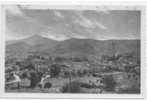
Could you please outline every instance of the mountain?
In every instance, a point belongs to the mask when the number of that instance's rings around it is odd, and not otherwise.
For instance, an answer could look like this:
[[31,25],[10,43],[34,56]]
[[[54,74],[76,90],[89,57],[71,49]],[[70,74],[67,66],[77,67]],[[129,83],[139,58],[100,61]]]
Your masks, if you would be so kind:
[[7,45],[10,45],[18,42],[18,40],[8,40],[8,42],[7,40],[5,44]]
[[56,41],[57,43],[57,41],[46,38],[39,35],[34,35],[30,37],[22,40],[20,40],[28,44],[33,46],[36,45],[41,45],[46,44],[51,45],[55,43]]
[[37,51],[43,51],[43,50],[52,48],[59,42],[57,41],[43,37],[39,35],[34,35],[26,39],[21,40],[32,47],[30,48],[33,52],[34,50]]
[[140,40],[108,40],[100,41],[102,40],[85,39],[79,39],[73,38],[71,39],[70,39],[63,41],[57,45],[55,46],[53,51],[55,51],[51,54],[62,55],[70,56],[73,55],[80,56],[95,55],[99,56],[104,55],[113,55],[115,53],[123,54],[126,53],[132,53],[132,51],[135,55],[140,56]]
[[62,41],[59,42],[59,41],[52,40],[38,35],[35,35],[28,38],[16,41],[13,43],[6,45],[6,56],[12,57],[17,55],[17,57],[22,57],[27,56],[28,52],[38,52],[47,54],[51,55],[60,56],[60,55],[65,56],[82,56],[95,55],[99,56],[104,55],[111,55],[115,53],[123,54],[126,53],[133,53],[135,56],[140,57],[140,40],[106,40],[100,41],[102,40],[85,39],[81,39],[73,38]]
[[57,45],[55,46],[53,52],[54,50],[53,54],[54,54],[60,55],[58,54],[66,55],[70,55],[68,56],[75,55],[79,55],[77,56],[81,55],[85,55],[94,54],[95,52],[95,48],[97,41],[98,40],[86,39],[79,39],[74,38],[66,40],[65,40],[61,42]]
[[9,41],[6,42],[6,56],[12,56],[12,55],[16,57],[20,57],[18,56],[22,57],[27,56],[28,53],[31,52],[40,52],[44,50],[45,49],[49,49],[53,47],[58,43],[57,41],[53,40],[37,35],[35,35],[31,36],[31,37],[19,40]]
[[17,42],[13,44],[6,45],[6,57],[23,57],[28,56],[26,55],[30,47],[29,45],[23,42],[19,42],[21,41]]

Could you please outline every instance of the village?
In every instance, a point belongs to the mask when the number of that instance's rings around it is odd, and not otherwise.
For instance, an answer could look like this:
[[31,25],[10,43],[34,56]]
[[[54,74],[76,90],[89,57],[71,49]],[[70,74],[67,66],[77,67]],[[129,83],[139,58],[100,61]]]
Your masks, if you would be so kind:
[[133,54],[125,53],[127,54],[120,55],[122,54],[109,56],[105,55],[101,56],[90,55],[87,57],[83,57],[73,56],[69,57],[59,56],[54,57],[49,55],[31,54],[26,58],[22,59],[12,58],[7,58],[5,65],[5,84],[6,92],[35,92],[52,93],[140,93],[140,61],[133,57]]

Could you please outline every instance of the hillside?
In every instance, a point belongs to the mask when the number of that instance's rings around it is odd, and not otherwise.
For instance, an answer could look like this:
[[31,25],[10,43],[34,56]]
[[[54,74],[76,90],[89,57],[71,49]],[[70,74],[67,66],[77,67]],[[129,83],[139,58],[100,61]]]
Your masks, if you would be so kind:
[[115,53],[113,52],[116,52],[120,54],[127,53],[132,53],[136,55],[134,56],[140,57],[140,40],[106,40],[100,41],[102,40],[84,39],[80,39],[72,38],[67,40],[61,41],[57,41],[46,38],[36,35],[31,37],[17,41],[16,41],[13,43],[6,45],[6,56],[10,56],[8,57],[14,56],[18,56],[18,55],[22,57],[28,54],[28,52],[39,52],[57,56],[61,55],[66,56],[80,56],[97,55],[97,56],[104,55],[111,55]]
[[[115,53],[123,54],[126,53],[132,53],[132,52],[137,56],[139,57],[140,55],[140,41],[138,40],[108,40],[102,41],[98,40],[86,39],[73,39],[75,38],[67,40],[61,42],[56,46],[55,46],[53,51],[52,54],[61,55],[71,56],[71,55],[75,56],[76,55],[80,56],[95,55],[99,56],[104,55],[111,55]],[[43,52],[49,51],[47,50]]]
[[40,52],[46,49],[48,49],[54,47],[54,44],[55,46],[58,42],[57,41],[46,38],[43,37],[38,35],[33,35],[35,36],[32,36],[28,38],[20,40],[8,41],[6,43],[6,56],[12,57],[11,56],[15,57],[13,56],[18,57],[23,57],[28,56],[26,55],[30,52]]

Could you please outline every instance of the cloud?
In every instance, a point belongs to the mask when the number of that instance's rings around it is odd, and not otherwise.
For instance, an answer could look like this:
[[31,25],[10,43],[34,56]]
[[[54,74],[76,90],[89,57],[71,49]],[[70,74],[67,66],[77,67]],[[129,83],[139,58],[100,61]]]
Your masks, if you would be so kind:
[[41,10],[52,9],[56,10],[54,9],[67,9],[72,8],[70,6],[58,5],[43,5],[37,4],[39,5],[21,5],[22,8],[27,9],[34,9],[39,10],[37,9]]
[[76,18],[75,23],[81,24],[80,25],[85,27],[88,28],[94,28],[95,27],[91,21],[87,19],[82,18],[84,19],[79,20],[81,19],[77,19]]
[[61,41],[71,38],[77,38],[82,39],[86,38],[86,37],[78,33],[71,32],[69,31],[70,32],[66,31],[62,32],[63,31],[58,31],[54,28],[53,27],[49,27],[41,33],[41,36],[43,36],[54,40]]
[[[7,5],[6,7],[5,5],[8,15],[7,24],[10,31],[12,31],[13,32],[5,33],[9,36],[14,38],[17,37],[17,38],[22,37],[19,35],[25,36],[28,34],[41,34],[42,36],[42,31],[43,32],[47,34],[43,34],[49,38],[57,40],[64,40],[70,38],[84,38],[84,37],[97,39],[113,37],[116,38],[131,37],[139,37],[140,27],[139,23],[140,21],[140,13],[135,11],[113,11],[110,9],[102,8],[102,7],[90,10],[84,10],[86,9],[81,10],[82,8],[79,10],[71,9],[73,10],[66,10],[62,8],[62,10],[56,9],[50,9],[50,6],[48,5],[36,6],[38,5],[25,6],[19,5],[21,6],[11,5]],[[44,32],[49,26],[53,29],[48,29],[48,31]],[[118,23],[120,23],[121,27],[118,26]],[[108,32],[113,32],[109,34]],[[115,32],[116,34],[113,33]],[[130,33],[135,33],[133,34]],[[123,35],[125,34],[126,36]]]
[[110,10],[109,12],[108,8],[102,7],[95,7],[97,8],[96,11],[98,13],[106,14],[110,14]]
[[64,18],[64,16],[58,11],[54,11],[55,16],[62,18]]
[[79,19],[77,18],[75,21],[75,23],[77,23],[84,27],[89,28],[94,28],[98,27],[102,29],[106,29],[108,28],[101,23],[96,20],[90,19],[84,16],[82,12],[77,12],[79,13],[75,13],[78,15]]
[[94,28],[95,27],[92,21],[84,16],[82,12],[75,12],[75,13],[77,16],[76,20],[73,22],[80,24],[80,25],[85,27],[88,28]]
[[102,29],[106,30],[108,28],[102,24],[98,22],[95,22],[95,26],[96,25]]
[[5,5],[4,7],[8,13],[9,13],[15,16],[24,16],[24,14],[23,13],[17,5]]
[[97,13],[108,14],[109,14],[111,13],[107,10],[96,10]]
[[76,33],[70,33],[71,37],[82,39],[87,38],[87,37],[81,35]]
[[7,28],[9,27],[6,27],[6,28],[6,32],[5,30],[6,34],[6,37],[5,35],[6,40],[16,40],[23,39],[30,36],[30,34],[24,34],[26,35],[18,33],[13,31]]
[[48,27],[40,33],[41,36],[46,37],[50,39],[57,40],[58,41],[62,41],[70,38],[64,34],[59,34],[55,29],[51,27]]
[[49,9],[49,6],[45,5],[21,5],[22,8],[27,9]]
[[56,34],[48,32],[47,33],[41,34],[41,36],[46,37],[50,39],[57,40],[58,41],[62,41],[70,38],[68,37],[63,34]]

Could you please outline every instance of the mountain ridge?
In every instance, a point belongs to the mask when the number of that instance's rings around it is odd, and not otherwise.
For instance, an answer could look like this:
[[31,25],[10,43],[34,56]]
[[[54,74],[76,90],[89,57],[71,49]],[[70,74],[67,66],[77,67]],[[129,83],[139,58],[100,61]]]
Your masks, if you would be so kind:
[[6,55],[13,54],[17,55],[18,52],[19,56],[22,54],[27,55],[28,52],[36,52],[47,53],[45,54],[60,56],[58,55],[70,56],[75,55],[80,56],[95,55],[99,56],[104,55],[110,55],[114,53],[113,46],[114,45],[116,50],[114,51],[121,54],[127,52],[134,52],[135,55],[140,56],[140,40],[136,39],[130,40],[103,40],[85,39],[81,39],[73,38],[62,41],[58,41],[50,39],[37,35],[21,40],[18,41],[8,45],[6,45]]

